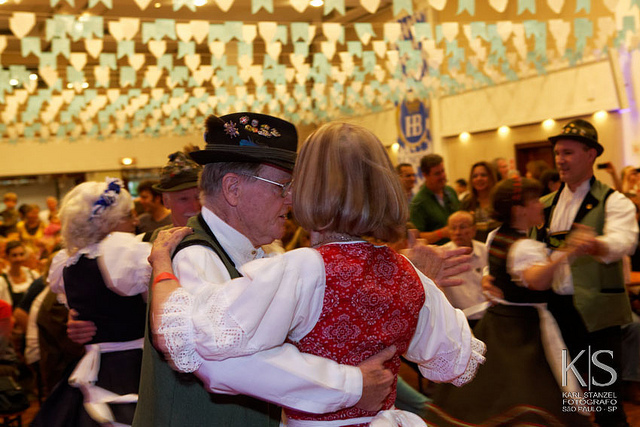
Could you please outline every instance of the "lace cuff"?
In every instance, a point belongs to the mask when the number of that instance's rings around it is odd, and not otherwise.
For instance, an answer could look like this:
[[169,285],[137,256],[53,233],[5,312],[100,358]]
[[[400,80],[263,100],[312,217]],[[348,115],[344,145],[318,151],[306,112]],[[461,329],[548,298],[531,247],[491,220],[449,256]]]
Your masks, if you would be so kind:
[[181,287],[172,293],[164,305],[158,334],[163,337],[166,348],[166,355],[169,357],[176,369],[182,372],[193,372],[201,366],[203,359],[196,350],[195,330],[191,321],[191,313],[194,299],[192,295]]
[[464,372],[450,383],[458,387],[459,387],[469,382],[475,378],[479,365],[483,364],[486,360],[484,356],[486,352],[486,347],[485,343],[472,336],[471,349],[471,356]]

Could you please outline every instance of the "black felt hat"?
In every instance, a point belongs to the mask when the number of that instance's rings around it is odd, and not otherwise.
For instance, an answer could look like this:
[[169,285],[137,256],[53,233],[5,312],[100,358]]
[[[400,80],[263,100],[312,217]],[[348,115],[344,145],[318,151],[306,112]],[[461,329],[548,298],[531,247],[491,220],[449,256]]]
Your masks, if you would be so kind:
[[253,162],[270,164],[289,170],[293,169],[296,157],[298,138],[295,126],[287,121],[271,116],[262,114],[243,112],[217,117],[212,115],[207,118],[204,139],[207,144],[204,150],[192,152],[191,157],[197,162],[201,164],[220,162]]
[[598,141],[598,136],[595,127],[590,123],[582,119],[578,119],[570,122],[564,126],[561,133],[555,136],[549,137],[549,140],[554,146],[558,140],[567,139],[578,141],[583,143],[589,147],[594,148],[597,152],[597,156],[599,156],[603,153],[604,148]]
[[203,169],[200,165],[194,161],[186,154],[182,152],[176,152],[169,155],[169,162],[162,168],[160,182],[152,187],[159,192],[172,192],[179,191],[190,188],[197,187],[199,172]]

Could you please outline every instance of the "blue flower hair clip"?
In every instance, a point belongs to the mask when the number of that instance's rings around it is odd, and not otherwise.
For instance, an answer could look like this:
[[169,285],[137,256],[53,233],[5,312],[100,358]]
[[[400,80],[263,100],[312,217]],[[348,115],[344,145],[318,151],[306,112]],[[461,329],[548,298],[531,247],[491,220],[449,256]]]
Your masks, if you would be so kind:
[[123,185],[122,181],[117,178],[106,178],[107,187],[101,195],[96,202],[94,202],[89,220],[102,215],[106,208],[116,203],[118,194],[120,194],[121,189]]

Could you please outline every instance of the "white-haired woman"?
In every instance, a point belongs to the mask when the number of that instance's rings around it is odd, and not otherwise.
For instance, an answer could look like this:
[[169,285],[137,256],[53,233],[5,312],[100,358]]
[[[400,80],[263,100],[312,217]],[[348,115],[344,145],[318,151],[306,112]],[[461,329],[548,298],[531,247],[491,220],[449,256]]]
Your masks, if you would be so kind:
[[[343,364],[354,365],[392,345],[397,350],[386,366],[397,376],[401,354],[419,364],[422,374],[433,380],[463,384],[472,379],[478,366],[483,360],[484,345],[474,338],[462,312],[454,310],[432,281],[412,266],[409,261],[386,246],[378,246],[365,241],[362,235],[393,243],[403,236],[408,214],[407,201],[397,176],[381,142],[371,132],[360,126],[332,122],[323,126],[310,136],[302,148],[294,171],[293,212],[302,227],[310,230],[312,248],[295,249],[278,257],[250,262],[240,269],[244,277],[234,280],[229,285],[207,287],[194,297],[182,289],[172,274],[169,252],[160,250],[166,234],[158,240],[151,258],[155,276],[153,308],[155,322],[161,319],[160,336],[170,358],[180,370],[191,371],[198,368],[204,359],[222,359],[251,353],[279,345],[288,339],[303,352],[328,358]],[[370,411],[355,406],[327,414],[317,415],[285,408],[289,427],[310,426],[367,425],[371,422],[408,427],[425,425],[419,417],[400,411]],[[382,404],[382,410],[392,410],[395,397],[395,381],[393,391]]]
[[151,246],[136,239],[134,235],[136,221],[131,197],[118,179],[107,179],[106,182],[85,182],[72,189],[64,199],[60,210],[61,232],[65,248],[54,258],[49,275],[50,287],[63,298],[69,307],[77,312],[77,319],[92,321],[96,326],[96,334],[86,346],[86,354],[69,378],[69,384],[83,392],[84,410],[79,410],[75,419],[70,419],[73,407],[66,414],[60,406],[64,395],[73,395],[76,391],[63,384],[58,384],[58,390],[52,393],[52,404],[44,406],[38,419],[45,426],[59,425],[92,426],[112,423],[131,424],[135,409],[142,356],[146,305],[145,301],[149,278],[149,268],[144,268]]

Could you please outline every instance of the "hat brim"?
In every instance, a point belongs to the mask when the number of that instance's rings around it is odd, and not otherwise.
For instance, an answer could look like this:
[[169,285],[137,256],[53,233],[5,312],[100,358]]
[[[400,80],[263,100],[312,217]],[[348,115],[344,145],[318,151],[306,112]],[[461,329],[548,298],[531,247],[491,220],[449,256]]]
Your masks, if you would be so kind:
[[198,182],[196,181],[191,181],[189,182],[181,183],[181,184],[174,186],[170,188],[165,188],[160,184],[156,184],[152,186],[153,189],[159,192],[175,192],[187,189],[193,188],[198,186]]
[[203,165],[208,163],[231,162],[266,163],[274,165],[290,171],[294,168],[296,157],[296,153],[291,151],[277,148],[258,147],[236,146],[217,146],[190,153],[191,158],[198,163]]
[[564,134],[553,136],[548,138],[550,142],[554,145],[561,140],[574,140],[582,143],[586,145],[591,148],[594,148],[597,152],[597,156],[600,156],[604,151],[604,147],[599,143],[590,138],[585,137],[580,135]]

